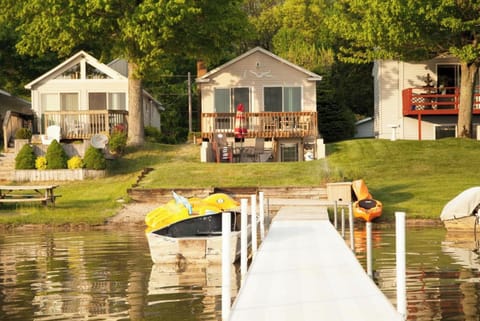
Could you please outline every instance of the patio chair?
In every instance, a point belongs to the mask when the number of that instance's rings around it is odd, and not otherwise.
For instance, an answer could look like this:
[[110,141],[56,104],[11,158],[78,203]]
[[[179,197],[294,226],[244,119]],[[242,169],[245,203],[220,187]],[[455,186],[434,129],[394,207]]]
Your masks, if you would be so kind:
[[45,135],[41,135],[42,144],[46,145],[50,145],[53,140],[57,140],[57,142],[60,142],[61,136],[61,130],[60,126],[56,125],[52,125],[48,127],[47,127]]

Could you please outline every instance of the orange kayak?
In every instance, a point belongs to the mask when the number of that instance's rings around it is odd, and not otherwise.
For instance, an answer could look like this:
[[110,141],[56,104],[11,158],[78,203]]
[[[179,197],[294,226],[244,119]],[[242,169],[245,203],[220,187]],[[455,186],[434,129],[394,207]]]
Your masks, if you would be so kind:
[[362,179],[352,182],[352,188],[357,199],[353,204],[353,209],[352,207],[354,217],[362,219],[369,222],[378,217],[381,216],[383,207],[382,203],[380,201],[373,199],[372,195],[370,194],[366,185]]

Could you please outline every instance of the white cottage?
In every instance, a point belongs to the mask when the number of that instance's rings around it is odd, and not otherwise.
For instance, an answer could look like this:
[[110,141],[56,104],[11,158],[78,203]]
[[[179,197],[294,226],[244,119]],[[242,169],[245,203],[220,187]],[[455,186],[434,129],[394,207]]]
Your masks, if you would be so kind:
[[[320,76],[283,59],[260,47],[257,47],[212,70],[196,80],[201,92],[201,133],[204,143],[213,147],[213,161],[265,161],[269,160],[280,161],[294,161],[324,157],[323,141],[318,139],[316,95],[316,82],[322,80]],[[240,113],[238,108],[241,103],[243,109]]]
[[[43,134],[48,126],[57,125],[61,127],[61,139],[89,139],[94,135],[100,133],[108,133],[117,128],[125,128],[128,124],[128,90],[127,61],[118,58],[106,66],[84,51],[80,51],[65,61],[28,84],[24,87],[31,90],[31,103],[35,118],[34,130]],[[145,126],[152,126],[160,129],[161,123],[160,112],[163,108],[151,95],[144,91],[143,102]]]
[[[375,121],[374,125],[375,137],[392,139],[431,140],[447,137],[455,137],[458,130],[457,125],[460,79],[460,66],[456,58],[446,57],[439,57],[431,60],[420,62],[406,62],[386,60],[375,62],[373,71],[374,83],[374,117]],[[472,121],[474,138],[480,133],[477,128],[480,123],[480,97],[477,89],[475,96],[475,102]]]

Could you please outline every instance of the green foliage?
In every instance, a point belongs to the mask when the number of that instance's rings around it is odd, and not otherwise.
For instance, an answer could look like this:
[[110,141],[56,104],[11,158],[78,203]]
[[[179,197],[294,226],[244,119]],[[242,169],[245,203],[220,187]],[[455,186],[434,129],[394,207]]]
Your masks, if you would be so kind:
[[100,170],[106,169],[107,164],[103,154],[101,150],[97,149],[92,146],[90,146],[85,153],[84,160],[85,168],[89,169]]
[[66,169],[67,167],[67,163],[68,157],[66,153],[61,145],[57,140],[53,140],[50,144],[47,149],[46,156],[47,165],[47,169]]
[[110,151],[111,151],[118,154],[123,154],[124,151],[127,143],[127,133],[124,131],[116,128],[110,136],[108,144]]
[[15,133],[15,139],[31,139],[32,135],[32,131],[28,128],[22,127],[23,128],[19,128]]
[[84,167],[84,164],[82,158],[79,156],[73,156],[67,161],[67,165],[68,169],[80,169]]
[[36,157],[33,149],[31,145],[29,144],[25,144],[18,153],[16,157],[15,158],[15,169],[35,169],[35,161]]
[[36,158],[35,163],[35,168],[39,170],[43,170],[47,169],[47,160],[45,156],[40,156]]

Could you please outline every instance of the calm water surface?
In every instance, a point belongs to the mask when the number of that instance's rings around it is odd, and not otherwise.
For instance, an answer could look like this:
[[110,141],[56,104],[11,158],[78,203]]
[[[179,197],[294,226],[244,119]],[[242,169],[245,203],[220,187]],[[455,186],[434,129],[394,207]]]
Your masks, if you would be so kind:
[[[76,232],[21,232],[0,234],[0,320],[221,320],[221,278],[220,267],[173,267],[152,264],[143,230],[126,230],[86,231]],[[480,320],[480,262],[473,235],[449,235],[441,228],[407,228],[407,282],[408,320]],[[394,227],[384,227],[373,230],[375,280],[387,297],[395,304],[395,242]],[[365,267],[365,232],[360,225],[355,232],[356,255]],[[232,266],[233,284],[238,284],[236,268]],[[234,287],[232,297],[237,292]]]

